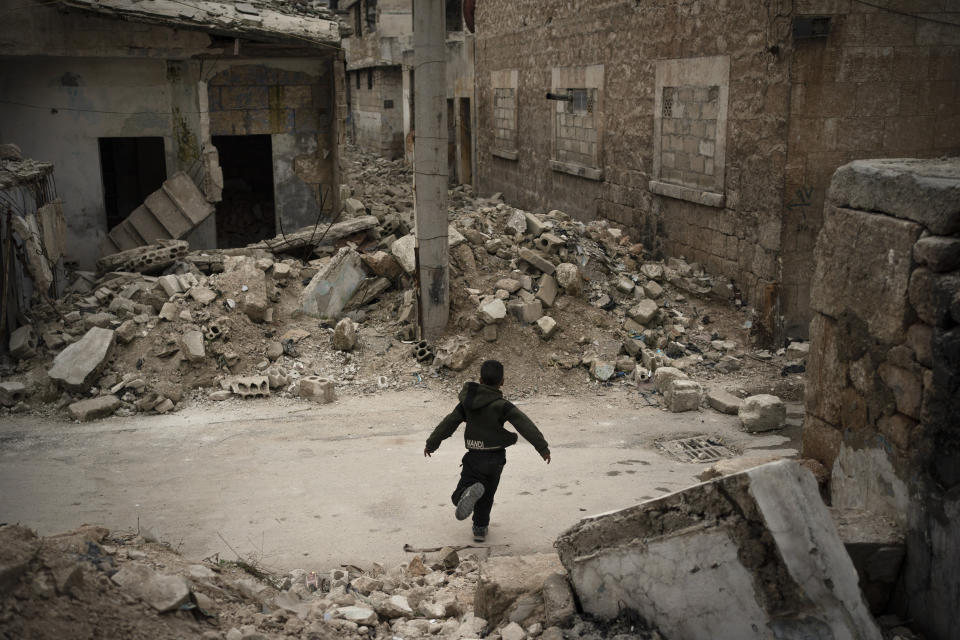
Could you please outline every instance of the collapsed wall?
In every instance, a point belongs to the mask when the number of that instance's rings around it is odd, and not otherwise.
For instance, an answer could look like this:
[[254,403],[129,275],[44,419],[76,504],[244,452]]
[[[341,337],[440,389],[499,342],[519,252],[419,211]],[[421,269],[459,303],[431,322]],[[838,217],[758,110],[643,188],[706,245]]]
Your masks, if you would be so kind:
[[614,618],[625,608],[637,612],[672,640],[703,638],[741,640],[748,638],[828,638],[856,640],[880,639],[880,634],[861,595],[855,570],[810,472],[795,462],[785,460],[764,465],[615,512],[587,518],[560,535],[555,545],[585,612],[606,619]]
[[834,175],[815,252],[816,264],[810,301],[815,314],[811,323],[803,455],[817,459],[832,471],[831,492],[833,506],[862,509],[895,518],[906,531],[907,557],[898,612],[931,638],[960,638],[960,621],[954,611],[960,596],[960,448],[960,432],[956,428],[960,407],[960,158],[933,160],[864,160],[844,165]]

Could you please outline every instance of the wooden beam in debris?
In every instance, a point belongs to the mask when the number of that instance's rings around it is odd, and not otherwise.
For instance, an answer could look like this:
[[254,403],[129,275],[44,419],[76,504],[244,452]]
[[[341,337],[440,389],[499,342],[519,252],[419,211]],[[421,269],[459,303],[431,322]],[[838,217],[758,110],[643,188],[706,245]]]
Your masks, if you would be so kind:
[[249,245],[248,248],[259,249],[266,249],[274,253],[287,253],[304,247],[311,246],[315,247],[321,244],[331,244],[341,239],[372,228],[378,224],[378,219],[374,216],[363,216],[330,225],[324,223],[288,234],[281,234],[272,239]]

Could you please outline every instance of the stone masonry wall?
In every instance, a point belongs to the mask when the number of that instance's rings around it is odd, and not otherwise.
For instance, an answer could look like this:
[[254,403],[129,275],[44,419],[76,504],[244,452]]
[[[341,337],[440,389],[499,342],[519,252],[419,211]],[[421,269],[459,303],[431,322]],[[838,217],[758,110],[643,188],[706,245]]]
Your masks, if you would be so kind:
[[824,209],[823,227],[816,244],[811,299],[814,317],[810,327],[811,347],[807,367],[806,416],[802,447],[804,457],[816,458],[831,470],[831,495],[834,506],[863,509],[895,518],[907,532],[907,558],[899,611],[931,638],[960,638],[960,621],[954,613],[960,598],[960,512],[960,400],[960,159],[946,160],[869,160],[846,164],[835,172]]
[[[827,0],[808,0],[793,3],[796,14],[830,16],[830,35],[826,38],[795,41],[791,55],[790,122],[785,182],[782,240],[783,274],[783,311],[789,333],[802,333],[812,317],[808,303],[814,244],[821,226],[826,191],[836,168],[857,158],[935,157],[956,154],[960,147],[960,28],[888,12],[854,2]],[[960,22],[960,4],[940,0],[921,3],[878,3],[944,21]]]
[[[629,227],[650,249],[701,263],[712,273],[733,278],[747,299],[761,311],[760,325],[772,334],[805,336],[810,318],[809,285],[814,241],[822,223],[823,195],[835,168],[853,159],[889,155],[927,157],[959,152],[960,29],[890,12],[850,0],[800,0],[762,5],[746,0],[719,3],[616,0],[487,0],[477,6],[478,174],[481,193],[503,192],[507,199],[531,210],[563,209],[582,219],[602,217]],[[604,65],[605,71],[598,180],[562,172],[551,167],[552,103],[545,99],[553,68]],[[680,60],[694,68],[709,57],[729,59],[728,97],[716,106],[727,109],[726,132],[710,154],[706,116],[701,148],[698,118],[665,118],[663,135],[655,137],[656,103],[665,96],[654,83],[658,63]],[[515,160],[494,153],[496,141],[491,73],[513,69],[519,74],[517,101],[518,154]],[[806,40],[792,37],[793,22],[815,15],[830,17],[829,36]],[[933,0],[923,3],[924,18],[960,22],[955,1]],[[666,84],[674,98],[699,98],[717,82]],[[677,197],[674,185],[695,191],[692,198]],[[700,190],[712,192],[711,205],[696,201]],[[716,181],[710,186],[706,164],[712,158]],[[651,180],[666,183],[666,188],[651,190]]]

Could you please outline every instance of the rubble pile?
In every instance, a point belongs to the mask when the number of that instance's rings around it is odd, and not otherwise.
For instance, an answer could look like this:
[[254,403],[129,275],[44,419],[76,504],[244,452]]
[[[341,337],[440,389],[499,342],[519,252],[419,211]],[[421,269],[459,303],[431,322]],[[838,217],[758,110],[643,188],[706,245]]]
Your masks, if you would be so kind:
[[[97,273],[76,271],[63,299],[35,307],[33,321],[12,334],[8,350],[14,361],[0,365],[3,383],[23,385],[0,396],[7,411],[66,409],[74,420],[174,410],[184,402],[274,396],[332,402],[339,393],[370,393],[431,382],[454,387],[471,376],[476,360],[495,357],[505,363],[517,396],[544,391],[566,392],[612,385],[639,392],[645,402],[675,411],[698,410],[703,404],[728,413],[744,412],[747,431],[781,427],[783,411],[737,401],[775,389],[739,384],[751,370],[768,379],[779,373],[799,391],[806,343],[795,343],[777,352],[750,350],[752,311],[742,305],[733,284],[679,258],[654,260],[622,230],[602,220],[582,223],[559,211],[537,214],[510,207],[499,196],[478,200],[467,186],[451,190],[449,227],[451,319],[447,336],[435,344],[417,343],[412,189],[408,167],[354,151],[342,193],[344,210],[337,219],[239,249],[190,251],[185,241],[170,240],[101,258]],[[708,383],[735,373],[740,398]]]
[[[279,640],[283,638],[485,638],[508,640],[582,638],[590,640],[606,637],[619,623],[594,623],[579,616],[570,586],[555,554],[480,559],[488,549],[452,548],[414,554],[409,562],[389,568],[376,563],[366,570],[350,565],[324,570],[295,570],[287,574],[269,573],[252,559],[227,562],[215,556],[193,564],[152,537],[151,532],[114,534],[101,527],[85,525],[75,531],[42,539],[21,526],[0,526],[0,638],[203,638],[209,640]],[[630,637],[656,639],[661,636],[634,623]]]

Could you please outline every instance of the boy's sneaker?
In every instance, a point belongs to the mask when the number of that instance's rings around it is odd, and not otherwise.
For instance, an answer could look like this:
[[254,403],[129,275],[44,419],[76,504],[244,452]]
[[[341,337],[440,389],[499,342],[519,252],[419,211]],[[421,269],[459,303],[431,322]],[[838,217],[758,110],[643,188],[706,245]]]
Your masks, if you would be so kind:
[[471,515],[478,500],[483,496],[485,489],[482,483],[477,482],[473,484],[464,490],[457,504],[455,516],[459,520],[464,520]]
[[476,542],[484,542],[487,534],[487,527],[473,526],[473,540]]

